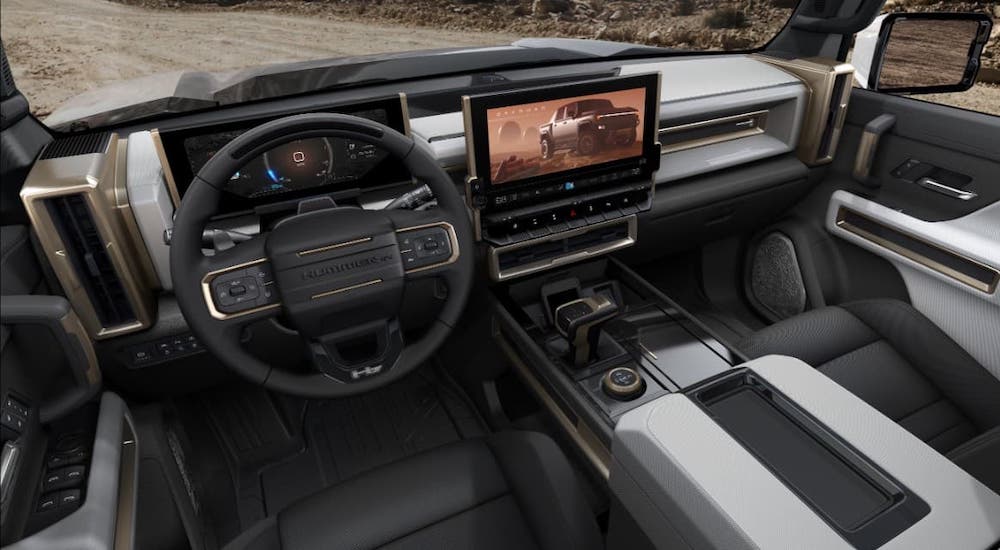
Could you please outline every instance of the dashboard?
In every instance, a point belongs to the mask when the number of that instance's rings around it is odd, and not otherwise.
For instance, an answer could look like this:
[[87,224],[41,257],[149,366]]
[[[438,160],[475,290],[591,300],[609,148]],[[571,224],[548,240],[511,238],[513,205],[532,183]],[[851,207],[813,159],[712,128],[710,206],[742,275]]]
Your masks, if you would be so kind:
[[[819,156],[802,145],[833,141],[807,137],[824,132],[824,124],[806,118],[827,111],[810,104],[831,96],[814,93],[794,71],[828,75],[835,66],[800,60],[775,62],[757,55],[724,55],[699,58],[617,60],[506,70],[487,81],[467,74],[384,83],[193,112],[106,131],[94,152],[101,158],[77,176],[79,186],[42,178],[47,173],[76,169],[71,157],[45,158],[34,166],[36,195],[26,198],[49,239],[41,243],[54,264],[65,266],[56,252],[67,248],[50,218],[51,201],[66,196],[65,212],[77,211],[89,203],[101,234],[110,235],[122,254],[108,257],[101,272],[118,274],[118,284],[111,290],[117,317],[106,315],[103,295],[76,294],[71,300],[95,339],[139,333],[159,322],[158,301],[172,292],[168,241],[175,211],[193,177],[216,152],[245,131],[271,120],[302,113],[339,112],[371,119],[411,136],[418,147],[427,148],[465,196],[488,279],[504,281],[600,254],[620,252],[623,258],[651,256],[744,229],[783,209],[795,195],[788,191],[807,185],[808,168]],[[206,229],[208,247],[237,243],[271,228],[307,198],[328,196],[341,205],[378,209],[419,188],[408,172],[386,153],[348,139],[319,137],[282,144],[249,161],[232,175],[216,215]],[[89,275],[67,266],[57,276],[70,288]],[[580,139],[595,134],[602,144],[596,152]],[[642,79],[655,74],[659,83]],[[88,197],[79,203],[81,188]]]

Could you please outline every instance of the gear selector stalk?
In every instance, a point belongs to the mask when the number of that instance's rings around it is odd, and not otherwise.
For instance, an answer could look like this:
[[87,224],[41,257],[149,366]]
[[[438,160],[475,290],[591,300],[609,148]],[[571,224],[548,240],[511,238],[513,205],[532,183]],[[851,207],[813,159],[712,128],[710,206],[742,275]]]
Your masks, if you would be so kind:
[[617,315],[618,307],[616,303],[606,296],[596,295],[582,298],[568,302],[558,307],[555,312],[555,324],[559,333],[569,341],[569,354],[574,366],[578,368],[586,366],[595,356],[598,348],[600,329],[603,324]]

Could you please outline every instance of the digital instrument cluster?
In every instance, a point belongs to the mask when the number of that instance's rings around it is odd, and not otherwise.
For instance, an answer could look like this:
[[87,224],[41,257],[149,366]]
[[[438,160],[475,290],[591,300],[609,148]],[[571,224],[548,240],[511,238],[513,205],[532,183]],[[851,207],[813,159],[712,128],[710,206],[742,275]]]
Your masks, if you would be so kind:
[[[388,154],[370,144],[338,138],[311,138],[280,145],[260,155],[231,176],[226,191],[241,197],[252,199],[327,186],[331,186],[358,181],[387,158]],[[184,143],[193,174],[221,147],[243,132],[233,131],[224,133],[188,138]]]
[[[331,193],[405,181],[410,177],[401,164],[390,158],[388,153],[371,144],[339,137],[317,137],[290,142],[274,147],[250,161],[231,176],[226,189],[228,196],[224,209],[233,211],[283,199],[291,199],[322,193]],[[246,131],[275,117],[208,127],[204,126],[161,132],[161,140],[173,173],[178,192],[182,196],[193,177],[221,148]],[[384,124],[405,134],[407,128],[405,98],[400,96],[358,104],[332,107],[325,111],[349,114]]]

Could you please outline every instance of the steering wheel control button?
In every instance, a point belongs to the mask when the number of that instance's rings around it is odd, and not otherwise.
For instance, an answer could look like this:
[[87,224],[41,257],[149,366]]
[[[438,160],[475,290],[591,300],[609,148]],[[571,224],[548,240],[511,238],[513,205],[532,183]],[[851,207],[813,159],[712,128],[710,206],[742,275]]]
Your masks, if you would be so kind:
[[248,269],[237,269],[223,274],[215,278],[211,283],[213,298],[216,308],[223,313],[230,314],[248,310],[267,303],[260,303],[261,291],[262,284],[258,275],[260,271]]
[[639,396],[644,392],[645,384],[641,376],[637,370],[629,367],[617,367],[607,372],[602,380],[602,387],[606,394],[615,399],[623,401],[627,401],[635,398]]
[[447,229],[440,226],[434,226],[412,230],[405,230],[399,234],[399,245],[400,253],[405,269],[410,270],[422,268],[446,262],[452,255],[451,241]]

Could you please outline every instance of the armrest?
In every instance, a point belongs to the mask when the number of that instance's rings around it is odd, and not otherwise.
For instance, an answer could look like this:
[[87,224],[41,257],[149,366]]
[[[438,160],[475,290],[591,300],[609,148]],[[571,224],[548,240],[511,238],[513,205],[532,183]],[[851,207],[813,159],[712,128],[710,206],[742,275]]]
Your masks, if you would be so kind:
[[138,482],[138,444],[131,415],[124,401],[114,393],[106,392],[102,396],[86,491],[86,498],[81,508],[50,526],[28,537],[6,547],[2,550],[107,550],[133,547],[136,503]]
[[925,502],[927,507],[901,520],[901,532],[885,540],[849,542],[827,517],[823,516],[785,481],[788,465],[767,464],[743,442],[737,440],[691,395],[671,394],[625,414],[616,426],[610,482],[614,494],[657,547],[680,543],[680,547],[739,548],[986,548],[1000,539],[1000,497],[970,475],[863,401],[799,360],[778,356],[769,356],[744,364],[748,370],[779,392],[805,414],[891,481]]
[[38,325],[47,328],[63,351],[76,383],[75,387],[59,396],[42,404],[39,413],[39,420],[44,424],[72,411],[95,396],[101,386],[102,377],[92,343],[76,314],[67,300],[60,296],[38,295],[8,295],[0,297],[0,324],[8,326],[27,325]]

